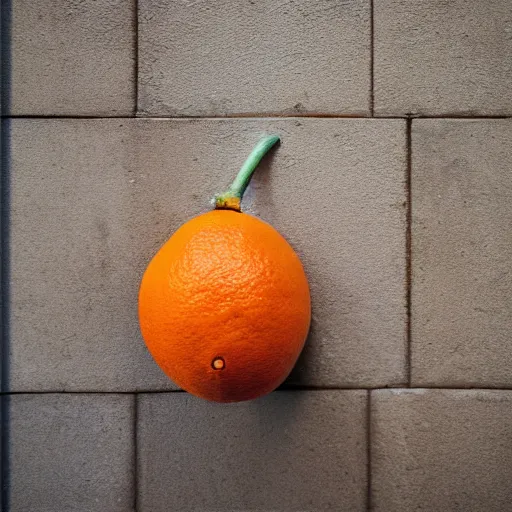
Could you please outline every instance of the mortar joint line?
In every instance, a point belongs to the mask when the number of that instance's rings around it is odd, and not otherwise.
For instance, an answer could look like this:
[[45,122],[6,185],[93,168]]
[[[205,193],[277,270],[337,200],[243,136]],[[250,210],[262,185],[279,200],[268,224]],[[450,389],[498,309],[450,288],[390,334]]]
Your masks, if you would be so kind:
[[370,71],[370,115],[372,118],[375,117],[375,95],[374,90],[375,86],[374,81],[374,65],[375,61],[374,56],[375,52],[374,35],[374,0],[370,0]]
[[366,509],[367,511],[371,511],[373,507],[372,496],[372,461],[371,438],[372,404],[371,398],[372,392],[371,390],[367,390],[366,424],[367,428],[366,435],[366,443],[367,471],[366,475],[367,479],[367,486]]
[[138,89],[139,87],[139,4],[138,0],[134,0],[134,42],[134,108],[133,117],[137,116],[139,109],[138,99],[139,93]]
[[139,492],[139,481],[138,460],[139,456],[138,443],[138,419],[139,415],[138,410],[139,405],[138,394],[134,392],[133,397],[133,465],[133,508],[134,512],[138,512],[139,508],[138,498]]
[[376,116],[364,115],[317,113],[292,113],[288,114],[278,113],[250,113],[246,114],[236,113],[224,115],[198,116],[189,115],[183,116],[149,115],[137,113],[137,115],[92,115],[80,114],[68,115],[58,114],[52,115],[2,114],[0,119],[15,119],[36,120],[40,119],[55,120],[107,120],[111,119],[138,120],[181,121],[189,121],[206,120],[210,121],[249,120],[260,120],[315,119],[346,120],[370,120],[374,121],[395,120],[457,120],[461,121],[480,120],[488,121],[499,120],[511,120],[512,116],[508,115],[475,115],[471,116],[455,115],[441,115],[437,116],[429,115],[380,115]]
[[406,368],[407,384],[409,388],[412,387],[412,342],[411,338],[412,330],[412,281],[413,277],[412,272],[412,118],[409,117],[406,121],[406,202],[406,281]]

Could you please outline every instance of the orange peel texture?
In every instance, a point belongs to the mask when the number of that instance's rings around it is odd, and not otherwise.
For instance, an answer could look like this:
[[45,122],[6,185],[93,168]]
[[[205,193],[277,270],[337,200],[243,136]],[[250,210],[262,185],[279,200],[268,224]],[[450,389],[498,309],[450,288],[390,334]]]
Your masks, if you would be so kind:
[[152,259],[143,276],[139,293],[139,318],[142,335],[152,356],[165,373],[184,390],[202,398],[219,402],[232,402],[253,399],[271,392],[285,380],[296,362],[305,342],[310,325],[311,309],[309,287],[302,264],[291,246],[272,226],[253,216],[231,210],[215,210],[194,218],[179,228]]

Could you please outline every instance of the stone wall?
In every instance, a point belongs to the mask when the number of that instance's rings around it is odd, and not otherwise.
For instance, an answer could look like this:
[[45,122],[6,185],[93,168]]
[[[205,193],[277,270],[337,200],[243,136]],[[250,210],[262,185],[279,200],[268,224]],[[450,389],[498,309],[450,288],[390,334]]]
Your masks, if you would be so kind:
[[[3,3],[2,234],[3,343],[2,348],[2,505],[5,512],[179,512],[455,511],[502,512],[512,508],[512,4],[507,0],[171,0],[11,0]],[[284,386],[264,399],[231,405],[211,404],[180,391],[154,364],[140,336],[137,317],[137,292],[143,270],[159,246],[186,220],[211,208],[211,195],[225,188],[256,141],[269,130],[280,134],[283,142],[258,168],[244,200],[244,210],[271,223],[287,238],[302,259],[311,285],[313,312],[311,332],[301,358]]]

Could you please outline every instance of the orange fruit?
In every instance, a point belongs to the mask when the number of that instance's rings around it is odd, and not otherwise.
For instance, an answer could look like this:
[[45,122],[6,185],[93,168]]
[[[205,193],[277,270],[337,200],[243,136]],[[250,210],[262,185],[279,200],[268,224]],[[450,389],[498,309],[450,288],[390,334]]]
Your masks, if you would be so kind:
[[304,345],[309,328],[311,307],[308,282],[300,260],[290,245],[272,226],[253,216],[240,212],[240,200],[259,159],[279,140],[276,136],[263,139],[250,156],[230,190],[217,198],[217,208],[209,213],[197,216],[180,227],[151,260],[143,276],[139,293],[139,318],[142,335],[152,356],[165,373],[183,389],[199,397],[218,402],[232,402],[252,399],[271,392],[283,382],[293,367]]

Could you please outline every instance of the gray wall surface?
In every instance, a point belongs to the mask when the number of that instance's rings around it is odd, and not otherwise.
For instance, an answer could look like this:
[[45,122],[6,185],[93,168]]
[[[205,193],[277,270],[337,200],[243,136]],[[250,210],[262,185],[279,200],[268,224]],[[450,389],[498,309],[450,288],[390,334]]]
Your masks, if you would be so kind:
[[[512,3],[507,0],[286,0],[171,0],[10,0],[2,3],[2,284],[1,507],[4,512],[290,512],[357,511],[502,512],[512,509]],[[211,196],[226,188],[255,142],[270,131],[281,134],[281,145],[261,163],[244,197],[243,209],[277,227],[301,257],[312,289],[312,325],[305,349],[283,387],[264,398],[237,404],[212,404],[183,392],[161,372],[147,351],[138,328],[137,295],[142,272],[155,252],[183,222],[211,208]]]

